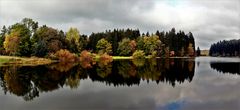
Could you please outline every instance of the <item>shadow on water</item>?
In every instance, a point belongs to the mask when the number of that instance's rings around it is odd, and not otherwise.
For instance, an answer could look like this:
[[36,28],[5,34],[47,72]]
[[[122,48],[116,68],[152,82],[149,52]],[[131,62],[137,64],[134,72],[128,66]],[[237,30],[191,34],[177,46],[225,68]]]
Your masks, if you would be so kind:
[[[34,99],[35,97],[39,97],[39,93],[45,92],[49,92],[66,86],[70,87],[71,89],[75,89],[79,87],[81,79],[89,79],[100,82],[105,83],[110,86],[126,86],[139,85],[143,81],[161,83],[159,82],[167,83],[175,88],[176,83],[182,84],[185,80],[191,82],[194,75],[195,65],[194,60],[176,59],[147,59],[145,60],[121,60],[105,63],[99,62],[91,66],[91,67],[80,64],[75,64],[61,63],[49,65],[37,66],[22,66],[24,67],[16,66],[8,66],[0,67],[0,84],[5,94],[10,93],[22,97],[26,101]],[[226,71],[225,69],[221,71]]]
[[218,71],[218,72],[225,73],[236,74],[240,75],[240,62],[222,62],[224,63],[220,62],[211,62],[210,65],[211,68]]

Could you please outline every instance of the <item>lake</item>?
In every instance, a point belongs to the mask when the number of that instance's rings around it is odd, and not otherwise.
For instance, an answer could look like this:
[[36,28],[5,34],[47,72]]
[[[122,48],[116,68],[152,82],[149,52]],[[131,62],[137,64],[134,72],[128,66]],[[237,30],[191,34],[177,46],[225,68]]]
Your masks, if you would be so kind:
[[88,110],[194,110],[240,110],[240,58],[198,57],[194,59],[182,59],[178,58],[172,59],[157,59],[135,60],[117,60],[110,63],[98,62],[93,65],[88,65],[84,63],[78,64],[57,64],[38,66],[26,66],[22,67],[18,65],[7,65],[0,67],[0,110],[77,110],[81,109]]

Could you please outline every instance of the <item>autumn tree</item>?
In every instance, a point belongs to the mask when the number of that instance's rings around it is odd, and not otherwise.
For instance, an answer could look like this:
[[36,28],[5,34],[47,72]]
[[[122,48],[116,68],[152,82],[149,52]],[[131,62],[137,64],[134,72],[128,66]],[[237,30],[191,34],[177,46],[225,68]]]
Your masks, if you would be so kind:
[[154,35],[153,35],[149,37],[145,36],[143,38],[144,46],[143,44],[144,50],[144,52],[147,54],[145,55],[150,55],[154,53],[158,50],[158,47],[159,49],[161,45],[161,41],[160,41],[158,36]]
[[[50,27],[48,27],[45,25],[39,28],[38,29],[34,35],[32,39],[33,44],[34,48],[33,51],[34,49],[34,54],[32,55],[40,56],[44,56],[48,54],[49,53],[54,53],[61,49],[65,49],[66,47],[66,43],[65,38],[63,32],[62,32]],[[40,45],[46,45],[46,47],[43,52],[45,53],[41,53],[37,50],[39,46]],[[48,51],[45,51],[46,50]]]
[[10,34],[7,35],[4,42],[4,47],[7,53],[9,53],[11,55],[28,56],[32,55],[31,54],[31,44],[30,37],[31,35],[29,30],[25,25],[18,23],[13,25],[12,25],[10,29]]
[[67,63],[73,63],[77,61],[78,59],[76,55],[72,53],[65,49],[62,49],[58,51],[55,53],[56,58],[60,61],[58,62]]
[[83,46],[83,45],[80,41],[80,34],[78,30],[76,29],[78,28],[72,28],[72,26],[66,34],[66,39],[69,43],[69,50],[71,50],[71,51],[76,53],[81,51]]
[[94,61],[93,57],[95,56],[93,55],[89,52],[85,50],[83,50],[80,54],[80,65],[84,68],[91,68]]
[[[32,45],[31,38],[34,33],[38,27],[38,23],[29,18],[25,18],[19,23],[17,23],[9,27],[9,34],[6,42],[5,43],[5,47],[7,48],[7,52],[9,52],[9,54],[21,56],[30,56],[32,53]],[[4,29],[4,33],[6,33],[6,29]],[[10,37],[13,36],[12,38]],[[11,48],[13,49],[10,49]]]
[[5,49],[7,54],[12,55],[16,55],[18,51],[20,38],[19,37],[19,33],[15,32],[13,32],[11,33],[7,35],[6,35],[4,43],[4,49]]
[[135,40],[131,40],[129,46],[130,44],[131,50],[133,53],[136,49],[137,44]]
[[105,54],[103,53],[111,54],[112,52],[112,47],[111,43],[110,43],[106,40],[103,38],[99,40],[96,46],[97,50],[99,54]]
[[89,40],[87,47],[88,50],[93,50],[91,51],[95,52],[97,51],[96,46],[98,41],[103,38],[105,39],[112,44],[112,55],[118,55],[118,46],[120,45],[118,45],[120,41],[125,38],[129,38],[131,40],[135,40],[140,36],[140,32],[139,29],[134,30],[130,29],[115,29],[113,30],[107,30],[104,32],[92,33],[89,37],[88,42]]
[[133,54],[132,57],[135,59],[141,59],[145,58],[145,54],[144,51],[140,50],[136,50]]
[[[120,42],[119,43],[118,50],[118,54],[124,56],[131,55],[132,49],[131,44],[131,42],[129,38],[125,38]],[[132,44],[133,47],[135,45],[133,44]]]

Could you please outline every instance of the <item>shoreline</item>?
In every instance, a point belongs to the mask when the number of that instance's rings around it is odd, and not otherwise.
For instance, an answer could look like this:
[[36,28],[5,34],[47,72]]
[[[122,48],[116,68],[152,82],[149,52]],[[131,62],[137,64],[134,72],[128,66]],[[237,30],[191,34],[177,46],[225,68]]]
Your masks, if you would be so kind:
[[26,57],[10,56],[0,56],[0,65],[14,65],[29,66],[44,65],[50,64],[56,61],[49,59],[45,58],[31,57]]
[[[14,65],[29,66],[46,65],[51,64],[57,62],[59,61],[57,61],[45,58],[33,57],[26,57],[10,56],[0,56],[0,66],[9,65]],[[214,56],[204,56],[188,57],[180,57],[177,56],[173,57],[155,57],[155,59],[190,59],[200,57],[212,57]],[[112,59],[115,60],[131,60],[134,58],[131,56],[112,56]],[[147,56],[145,56],[145,59],[151,59],[151,57]],[[94,57],[94,59],[99,59],[99,56],[95,56],[97,57]],[[216,58],[226,58],[224,57],[214,57]],[[236,57],[232,57],[230,58],[234,58]],[[237,56],[236,58],[238,58]]]

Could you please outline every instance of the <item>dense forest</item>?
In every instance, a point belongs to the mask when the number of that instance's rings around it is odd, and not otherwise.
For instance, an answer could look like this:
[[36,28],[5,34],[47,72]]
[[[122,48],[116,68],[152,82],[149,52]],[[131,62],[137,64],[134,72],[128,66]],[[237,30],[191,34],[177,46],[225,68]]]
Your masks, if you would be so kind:
[[195,43],[193,35],[190,31],[187,35],[184,31],[176,32],[175,28],[173,28],[167,32],[161,32],[157,30],[156,33],[140,33],[139,29],[122,29],[106,30],[105,32],[93,33],[88,36],[80,33],[77,28],[71,28],[66,32],[44,25],[40,27],[37,22],[29,18],[25,18],[20,22],[12,25],[8,27],[4,26],[1,30],[0,37],[0,55],[20,56],[24,56],[49,57],[60,51],[60,52],[71,53],[78,55],[85,50],[89,52],[98,54],[99,55],[106,54],[114,56],[132,56],[134,52],[136,52],[135,56],[139,55],[159,57],[180,56],[195,56]]
[[235,40],[231,40],[227,41],[227,40],[220,41],[211,45],[209,52],[209,55],[212,56],[240,56],[240,39],[237,40],[233,39]]

